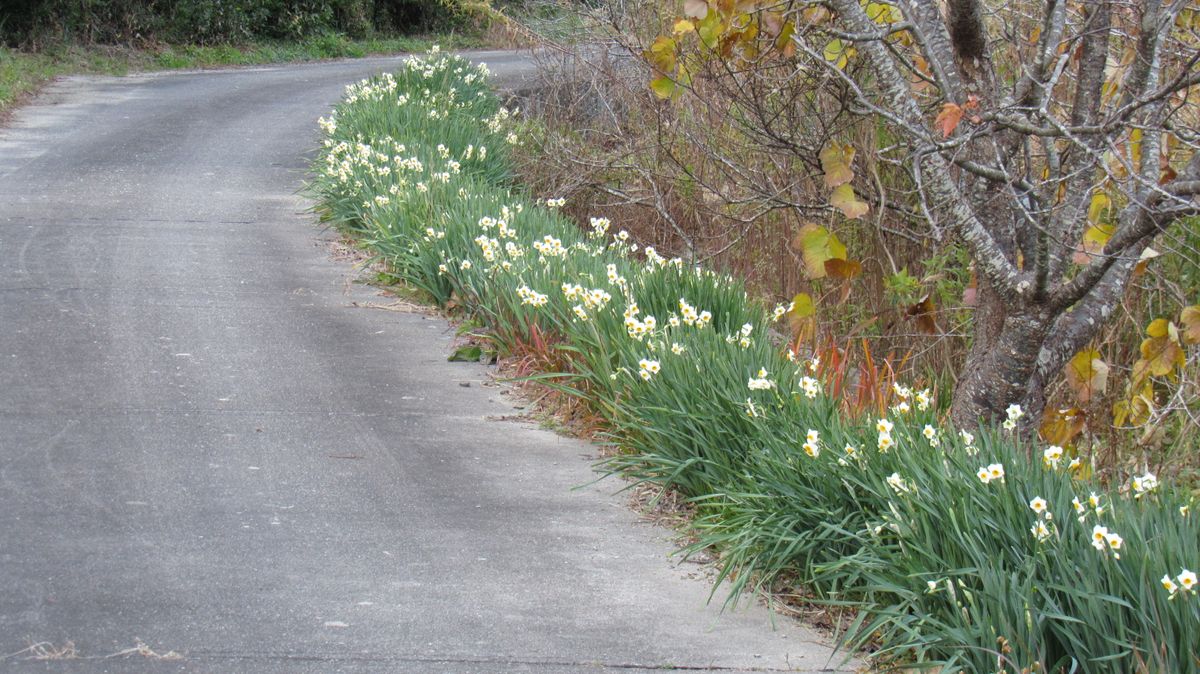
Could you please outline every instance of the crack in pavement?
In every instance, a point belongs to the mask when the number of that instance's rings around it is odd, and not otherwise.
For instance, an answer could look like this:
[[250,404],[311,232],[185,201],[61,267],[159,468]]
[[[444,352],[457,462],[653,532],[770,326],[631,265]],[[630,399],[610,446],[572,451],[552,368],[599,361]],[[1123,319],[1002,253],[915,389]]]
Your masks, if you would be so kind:
[[468,664],[546,667],[583,667],[639,671],[701,671],[724,672],[785,672],[816,673],[853,671],[833,668],[804,669],[767,667],[747,667],[712,665],[657,664],[595,660],[547,659],[497,656],[445,655],[389,655],[318,653],[236,652],[210,651],[195,651],[183,654],[184,659],[242,660],[255,661],[338,662],[386,663]]

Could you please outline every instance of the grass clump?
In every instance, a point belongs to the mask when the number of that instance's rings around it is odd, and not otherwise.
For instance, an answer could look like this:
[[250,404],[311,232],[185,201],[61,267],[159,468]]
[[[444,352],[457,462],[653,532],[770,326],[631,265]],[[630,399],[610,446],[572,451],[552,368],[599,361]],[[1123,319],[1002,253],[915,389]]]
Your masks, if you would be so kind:
[[25,52],[0,46],[0,119],[15,103],[36,90],[45,83],[61,75],[80,72],[104,74],[123,74],[127,69],[127,61],[118,55],[114,55],[111,50],[64,46],[37,52]]
[[436,52],[409,60],[398,73],[355,83],[322,126],[327,134],[311,186],[324,219],[368,244],[396,275],[426,292],[440,305],[459,307],[486,328],[497,350],[539,362],[545,380],[581,398],[604,423],[607,440],[619,449],[607,467],[686,494],[695,506],[700,547],[715,546],[722,554],[721,578],[736,592],[786,583],[803,589],[818,602],[853,608],[855,617],[841,632],[845,646],[876,648],[880,665],[940,667],[942,672],[1196,672],[1199,668],[1200,604],[1193,572],[1200,563],[1200,542],[1188,495],[1148,474],[1132,475],[1106,490],[1057,447],[1028,446],[1003,428],[952,429],[940,419],[931,394],[888,381],[892,404],[870,415],[846,413],[822,365],[780,348],[773,332],[789,307],[770,309],[748,296],[741,281],[642,249],[604,217],[580,227],[560,213],[561,200],[532,201],[514,181],[509,153],[525,141],[524,125],[487,90],[487,69]]

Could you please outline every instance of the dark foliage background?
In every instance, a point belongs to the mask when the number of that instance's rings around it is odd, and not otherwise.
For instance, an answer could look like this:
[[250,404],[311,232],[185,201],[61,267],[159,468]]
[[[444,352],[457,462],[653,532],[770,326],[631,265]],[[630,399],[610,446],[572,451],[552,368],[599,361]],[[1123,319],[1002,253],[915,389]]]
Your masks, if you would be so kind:
[[293,39],[336,32],[355,39],[377,34],[407,34],[452,28],[465,19],[456,0],[5,0],[0,3],[0,42],[11,47],[36,47],[43,43],[66,42],[81,44],[141,44],[161,42],[204,44],[234,43],[254,39]]

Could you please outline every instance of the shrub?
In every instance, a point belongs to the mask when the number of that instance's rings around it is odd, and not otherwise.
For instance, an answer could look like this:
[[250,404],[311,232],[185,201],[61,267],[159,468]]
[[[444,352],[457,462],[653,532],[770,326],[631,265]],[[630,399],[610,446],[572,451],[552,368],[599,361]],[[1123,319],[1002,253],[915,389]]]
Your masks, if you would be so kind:
[[85,0],[13,0],[0,7],[0,41],[13,46],[31,46],[50,39],[84,43],[124,43],[158,40],[199,44],[229,43],[257,39],[296,39],[330,33],[343,33],[355,39],[377,32],[406,34],[462,26],[467,12],[461,0],[154,0],[150,2]]

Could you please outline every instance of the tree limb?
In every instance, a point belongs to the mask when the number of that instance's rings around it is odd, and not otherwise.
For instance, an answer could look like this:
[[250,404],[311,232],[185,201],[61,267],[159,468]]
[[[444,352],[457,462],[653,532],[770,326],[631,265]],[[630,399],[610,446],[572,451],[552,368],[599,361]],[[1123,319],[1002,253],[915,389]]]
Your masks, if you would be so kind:
[[[1010,296],[1023,297],[1032,291],[1032,280],[1018,270],[974,212],[959,189],[950,178],[949,164],[940,154],[917,139],[916,166],[922,173],[927,190],[937,206],[948,215],[952,226],[969,248],[981,271],[995,288]],[[883,46],[877,42],[865,42],[858,44],[873,67],[886,94],[893,113],[908,125],[923,127],[920,108],[909,92],[906,81]],[[830,0],[840,18],[853,32],[863,32],[869,29],[871,21],[857,0]]]

